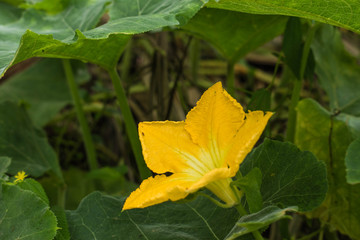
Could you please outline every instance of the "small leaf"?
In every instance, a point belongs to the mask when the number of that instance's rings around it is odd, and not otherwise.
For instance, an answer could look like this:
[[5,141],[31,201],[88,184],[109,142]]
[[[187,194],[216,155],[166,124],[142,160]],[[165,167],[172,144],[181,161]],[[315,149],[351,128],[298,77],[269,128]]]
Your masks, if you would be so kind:
[[30,178],[26,178],[25,180],[18,183],[17,184],[21,189],[28,190],[34,193],[35,194],[48,205],[49,205],[49,201],[45,192],[41,184],[35,180]]
[[348,149],[347,150],[345,158],[346,169],[347,175],[346,174],[347,181],[348,183],[353,184],[360,183],[360,139],[358,138],[350,144]]
[[53,239],[56,233],[57,224],[55,215],[50,210],[49,206],[35,194],[30,191],[22,189],[18,186],[14,185],[2,184],[0,207],[0,239],[19,239],[30,240],[49,239]]
[[137,209],[121,211],[125,199],[105,195],[98,192],[94,192],[82,200],[77,210],[71,211],[66,211],[71,238],[78,240],[101,239],[109,239],[109,233],[116,239],[127,239],[131,240],[146,239],[160,239],[164,240],[169,239],[223,239],[238,219],[238,215],[235,209],[223,209],[213,204],[210,200],[200,197],[190,203],[182,204],[172,202],[168,202],[143,209]]
[[8,172],[14,175],[19,171],[25,171],[26,173],[36,177],[40,176],[45,172],[49,170],[53,170],[59,178],[63,178],[61,173],[56,154],[47,141],[45,134],[42,130],[37,129],[33,126],[29,117],[24,109],[13,103],[9,102],[0,103],[0,152],[12,159],[12,161]]
[[233,184],[239,187],[241,191],[245,193],[246,197],[246,201],[249,207],[250,212],[252,213],[257,212],[261,210],[263,205],[262,198],[260,190],[262,178],[262,176],[261,172],[259,168],[253,168],[245,177],[237,178],[237,180],[233,182]]
[[234,227],[227,236],[225,240],[231,240],[235,239],[240,236],[256,231],[262,228],[266,227],[272,223],[284,218],[290,218],[290,216],[286,215],[286,212],[295,212],[298,210],[297,207],[290,207],[282,209],[275,206],[268,206],[260,211],[252,214],[241,217]]
[[264,206],[268,206],[275,205],[284,207],[297,206],[300,212],[309,211],[319,206],[324,199],[327,191],[327,186],[326,169],[324,163],[317,160],[315,156],[311,153],[306,151],[301,152],[294,144],[266,139],[263,143],[252,151],[246,158],[240,167],[241,172],[244,176],[249,173],[255,167],[260,169],[262,173],[262,177],[261,192]]

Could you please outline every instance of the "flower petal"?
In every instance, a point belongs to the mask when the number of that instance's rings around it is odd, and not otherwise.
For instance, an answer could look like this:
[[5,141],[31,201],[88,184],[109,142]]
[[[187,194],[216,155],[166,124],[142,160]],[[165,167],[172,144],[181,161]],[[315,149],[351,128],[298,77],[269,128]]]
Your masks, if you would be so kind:
[[250,112],[246,114],[246,118],[245,122],[239,129],[235,137],[232,141],[227,152],[225,160],[229,167],[233,177],[238,170],[239,166],[246,156],[252,149],[260,137],[268,121],[273,113],[271,112],[266,112],[265,114],[261,111],[253,111],[255,112]]
[[193,108],[188,114],[185,121],[185,129],[190,133],[192,140],[211,154],[215,166],[220,167],[226,167],[226,162],[223,161],[225,157],[226,152],[225,150],[232,141],[237,131],[244,123],[245,113],[241,105],[222,88],[221,82],[218,82],[211,87],[203,94],[196,107]]
[[174,201],[184,199],[190,192],[186,190],[194,183],[194,179],[185,174],[174,174],[168,177],[164,175],[158,175],[153,178],[153,176],[143,181],[140,186],[136,191],[132,192],[130,196],[126,200],[122,210],[125,210],[135,208],[143,208],[164,202],[169,200]]
[[142,145],[144,158],[147,165],[153,172],[160,173],[171,172],[173,173],[184,172],[188,169],[193,169],[206,172],[199,159],[200,150],[199,146],[193,143],[189,134],[184,128],[185,122],[177,122],[165,121],[163,122],[143,122],[139,124],[139,134]]

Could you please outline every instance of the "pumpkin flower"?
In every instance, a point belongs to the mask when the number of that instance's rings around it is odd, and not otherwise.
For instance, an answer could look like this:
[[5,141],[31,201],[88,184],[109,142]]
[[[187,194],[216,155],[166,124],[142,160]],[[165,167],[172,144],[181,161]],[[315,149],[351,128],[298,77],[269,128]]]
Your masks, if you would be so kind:
[[29,175],[25,175],[27,174],[23,171],[19,172],[14,176],[16,180],[13,182],[17,183],[15,182],[21,182]]
[[232,179],[239,169],[240,164],[251,150],[261,135],[272,113],[268,112],[256,111],[245,113],[241,105],[222,88],[220,81],[208,89],[202,96],[195,107],[187,114],[185,121],[168,121],[140,122],[139,127],[139,134],[145,161],[147,165],[153,172],[160,174],[143,181],[138,189],[131,193],[123,206],[123,210],[135,208],[143,208],[170,200],[175,201],[182,199],[204,187],[210,190],[229,207],[238,204],[238,199],[230,185]]

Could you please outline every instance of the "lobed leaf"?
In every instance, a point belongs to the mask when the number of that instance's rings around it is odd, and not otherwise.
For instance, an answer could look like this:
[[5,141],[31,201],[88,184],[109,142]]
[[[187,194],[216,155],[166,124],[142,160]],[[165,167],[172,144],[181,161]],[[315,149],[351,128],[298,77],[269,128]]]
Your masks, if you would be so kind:
[[1,192],[0,211],[0,239],[21,239],[28,240],[49,239],[53,239],[56,233],[57,225],[56,217],[50,210],[49,206],[35,194],[30,191],[22,189],[18,186],[14,185],[2,184]]
[[360,204],[360,190],[358,186],[347,184],[344,158],[349,145],[353,140],[353,135],[349,130],[347,125],[322,107],[318,103],[311,99],[305,99],[300,101],[297,107],[297,121],[295,141],[297,145],[304,150],[308,150],[315,154],[317,158],[325,162],[327,166],[329,189],[326,199],[321,206],[308,216],[317,217],[323,221],[328,223],[333,227],[355,239],[360,239],[360,230],[358,227],[360,224],[360,212],[358,207]]
[[82,200],[77,210],[71,211],[66,211],[71,238],[79,240],[100,239],[152,239],[156,240],[171,239],[223,239],[237,220],[238,215],[235,209],[223,209],[216,206],[207,199],[201,197],[196,200],[189,203],[181,204],[170,202],[142,209],[137,209],[121,211],[125,199],[105,195],[98,192],[94,192]]
[[38,197],[48,205],[49,205],[49,200],[41,184],[35,180],[31,178],[28,178],[21,182],[18,182],[17,185],[18,186],[22,189],[30,191],[37,195]]
[[105,24],[95,27],[111,0],[101,0],[97,1],[87,0],[71,0],[66,8],[56,15],[48,15],[43,11],[28,8],[18,20],[0,18],[0,59],[0,78],[9,67],[28,58],[33,57],[70,58],[94,63],[107,69],[114,68],[131,35],[168,26],[173,26],[185,23],[200,9],[204,2],[200,0],[184,0],[180,2],[176,2],[169,0],[153,0],[149,1],[141,0],[137,1],[125,0],[114,1],[109,12],[110,20]]
[[326,169],[324,163],[317,160],[313,154],[307,151],[301,151],[293,144],[286,142],[281,142],[265,139],[265,142],[251,152],[240,166],[240,170],[243,175],[247,174],[254,168],[259,168],[262,173],[262,177],[261,192],[264,206],[280,206],[284,208],[288,207],[297,206],[300,212],[310,211],[320,205],[324,199],[327,191]]
[[23,171],[35,177],[40,176],[47,171],[52,169],[59,178],[63,178],[61,172],[56,155],[47,140],[43,131],[35,128],[26,112],[22,107],[10,102],[0,103],[0,152],[12,159],[8,172],[14,175],[19,171]]

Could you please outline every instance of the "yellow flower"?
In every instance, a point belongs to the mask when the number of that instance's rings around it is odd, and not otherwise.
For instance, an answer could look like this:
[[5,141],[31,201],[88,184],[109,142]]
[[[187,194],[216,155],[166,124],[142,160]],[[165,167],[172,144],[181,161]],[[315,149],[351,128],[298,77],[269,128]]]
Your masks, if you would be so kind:
[[29,175],[25,175],[27,174],[23,171],[19,172],[18,171],[17,175],[13,176],[17,179],[13,182],[17,183],[15,182],[21,182]]
[[[241,105],[224,90],[220,81],[208,89],[202,96],[195,107],[188,113],[185,121],[176,122],[172,121],[154,122],[143,122],[139,124],[139,134],[143,149],[144,158],[148,167],[155,173],[162,174],[144,180],[136,191],[132,192],[125,202],[123,210],[135,208],[143,208],[170,200],[175,201],[183,199],[188,195],[195,192],[201,188],[205,187],[211,191],[229,207],[239,203],[230,186],[232,179],[238,171],[240,164],[251,150],[259,138],[272,114],[268,112],[256,111],[245,113]],[[172,173],[168,177],[163,173]]]

